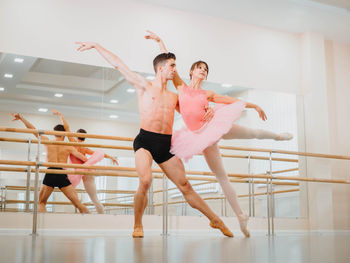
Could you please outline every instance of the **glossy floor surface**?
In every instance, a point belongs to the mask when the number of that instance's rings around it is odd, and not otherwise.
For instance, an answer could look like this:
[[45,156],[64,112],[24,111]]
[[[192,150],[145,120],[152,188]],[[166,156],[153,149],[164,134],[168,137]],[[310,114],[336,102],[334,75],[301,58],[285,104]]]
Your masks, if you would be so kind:
[[273,237],[269,237],[262,233],[252,233],[252,238],[244,238],[240,236],[233,238],[227,238],[211,233],[188,232],[184,233],[173,233],[165,238],[158,233],[147,233],[144,239],[134,239],[128,234],[124,232],[120,233],[96,234],[87,233],[83,235],[78,235],[61,232],[54,234],[41,234],[35,237],[25,234],[1,233],[0,238],[0,262],[84,262],[89,263],[96,262],[100,263],[107,262],[153,262],[199,262],[203,263],[210,262],[216,263],[225,262],[284,262],[313,262],[317,263],[350,262],[350,233],[278,233]]

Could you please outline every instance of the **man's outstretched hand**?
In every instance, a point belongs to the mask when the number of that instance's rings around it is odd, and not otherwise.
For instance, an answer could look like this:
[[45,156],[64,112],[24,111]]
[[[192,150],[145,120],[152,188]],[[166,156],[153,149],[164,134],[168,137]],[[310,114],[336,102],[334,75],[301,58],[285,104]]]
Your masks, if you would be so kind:
[[14,114],[16,113],[11,113],[12,117],[13,115],[13,120],[12,121],[22,120],[21,119],[21,115],[18,113]]

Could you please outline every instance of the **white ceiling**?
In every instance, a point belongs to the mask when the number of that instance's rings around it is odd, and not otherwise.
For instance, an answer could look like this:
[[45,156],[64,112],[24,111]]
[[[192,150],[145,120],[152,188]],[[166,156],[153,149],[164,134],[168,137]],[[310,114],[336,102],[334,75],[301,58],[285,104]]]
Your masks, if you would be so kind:
[[[0,91],[0,110],[5,111],[39,114],[51,114],[50,109],[56,109],[60,111],[65,115],[70,116],[114,121],[133,122],[139,121],[136,93],[130,93],[126,90],[133,87],[128,84],[118,71],[114,69],[66,62],[0,53],[0,87],[4,87],[6,91]],[[217,84],[210,83],[206,83],[205,86],[220,93],[230,93],[243,90],[238,87],[224,88]],[[13,74],[13,79],[7,79],[3,77],[5,73],[9,73]],[[15,63],[14,59],[19,57],[24,59],[23,63]],[[49,112],[43,113],[38,111],[39,108],[47,108]],[[55,97],[55,93],[60,93],[64,96],[60,98]],[[118,119],[111,119],[109,115],[117,115]],[[115,104],[109,101],[113,99],[119,102]],[[175,91],[173,86],[169,84],[169,88]]]
[[267,27],[292,32],[302,33],[311,31],[321,33],[330,39],[342,42],[350,43],[350,0],[252,0],[178,0],[174,1],[166,0],[137,0],[141,2],[149,3],[194,13],[198,13],[221,18],[235,21],[241,23]]

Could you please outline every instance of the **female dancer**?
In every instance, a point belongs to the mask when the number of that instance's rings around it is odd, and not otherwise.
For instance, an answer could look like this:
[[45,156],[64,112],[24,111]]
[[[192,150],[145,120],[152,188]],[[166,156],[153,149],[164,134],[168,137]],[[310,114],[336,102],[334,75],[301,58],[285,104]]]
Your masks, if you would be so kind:
[[[237,195],[231,184],[225,171],[217,143],[221,139],[261,139],[290,140],[293,136],[288,133],[277,134],[272,132],[259,129],[253,129],[234,124],[234,121],[240,117],[241,113],[244,108],[252,108],[256,110],[262,120],[266,121],[266,116],[263,110],[257,105],[239,100],[228,96],[223,96],[209,90],[201,90],[201,83],[207,78],[208,70],[208,65],[203,61],[198,61],[193,64],[190,70],[191,83],[187,86],[185,82],[176,74],[173,82],[179,93],[179,100],[180,112],[187,127],[175,132],[173,136],[172,145],[172,153],[183,159],[188,160],[194,155],[203,152],[204,156],[209,167],[216,177],[230,205],[238,218],[241,230],[246,237],[250,236],[247,226],[249,217],[243,213],[239,205]],[[208,106],[209,101],[216,103],[221,103],[214,106],[214,116],[209,122],[205,122],[202,118],[205,112],[204,106]],[[154,40],[159,43],[162,53],[168,53],[164,43],[156,34],[149,31],[145,38]]]
[[[82,178],[84,186],[85,189],[89,196],[91,200],[95,206],[98,213],[103,214],[104,212],[104,208],[100,201],[98,200],[95,181],[94,176],[90,175],[84,175]],[[60,112],[56,110],[52,110],[52,113],[59,116],[65,129],[65,131],[70,132],[69,126],[67,122],[63,116]],[[94,151],[88,148],[79,146],[74,147],[81,153],[84,155],[89,154],[87,155],[91,155],[95,153]],[[72,142],[77,142],[81,143],[85,141],[85,137],[80,137],[76,138],[72,137],[68,137],[69,141]],[[104,157],[112,160],[114,164],[118,164],[117,160],[111,156],[107,155],[109,154],[104,154]],[[77,130],[78,133],[86,133],[86,131],[82,129]],[[70,156],[71,162],[74,163],[74,157]]]

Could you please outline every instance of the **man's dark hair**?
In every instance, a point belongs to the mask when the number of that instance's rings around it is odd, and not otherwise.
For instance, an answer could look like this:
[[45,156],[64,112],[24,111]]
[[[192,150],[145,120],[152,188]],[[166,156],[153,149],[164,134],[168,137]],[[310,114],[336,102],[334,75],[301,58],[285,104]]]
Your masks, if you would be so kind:
[[158,68],[159,64],[163,64],[162,65],[169,59],[173,59],[176,60],[176,58],[175,54],[168,52],[170,53],[162,53],[155,57],[153,61],[153,65],[155,73],[157,73],[157,66]]
[[[87,133],[86,130],[82,129],[79,129],[75,132],[80,133]],[[85,137],[77,137],[79,140],[84,141],[85,141]]]
[[54,131],[65,131],[65,129],[63,125],[59,124],[54,127]]
[[190,75],[190,79],[192,79],[192,73],[191,73],[194,69],[198,67],[202,64],[204,64],[206,66],[207,70],[207,76],[209,73],[209,69],[208,64],[204,61],[199,60],[199,61],[193,63],[191,67],[189,75]]

